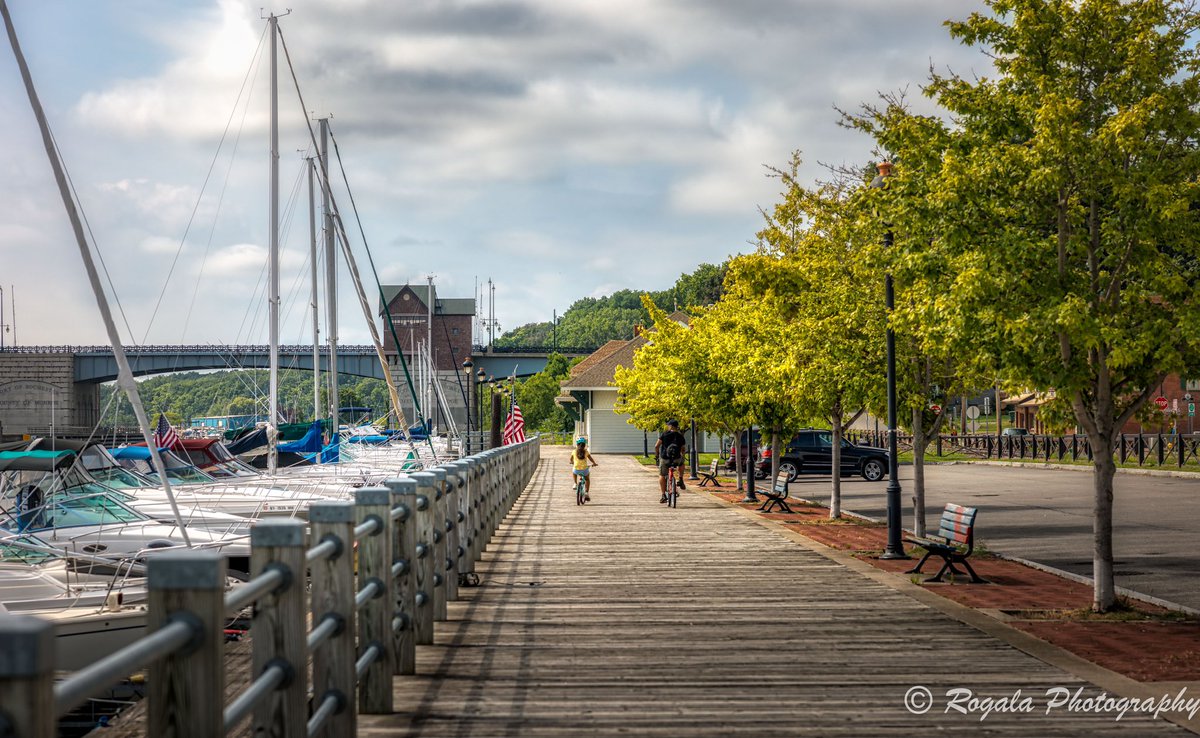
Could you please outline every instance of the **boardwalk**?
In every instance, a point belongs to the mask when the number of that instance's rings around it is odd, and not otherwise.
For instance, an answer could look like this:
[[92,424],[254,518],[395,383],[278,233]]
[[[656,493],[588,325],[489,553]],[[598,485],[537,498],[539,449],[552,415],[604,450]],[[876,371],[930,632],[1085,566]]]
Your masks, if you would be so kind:
[[[1056,685],[1099,695],[1098,689],[789,540],[704,497],[685,492],[676,511],[659,506],[653,477],[626,457],[601,457],[590,506],[577,508],[570,488],[565,449],[547,448],[540,468],[481,563],[482,587],[462,590],[462,600],[450,604],[450,622],[438,624],[435,646],[418,648],[417,677],[396,678],[396,715],[359,717],[360,736],[715,736],[920,734],[953,728],[1004,735],[1187,735],[1181,728],[1131,715],[1116,723],[1111,714],[1088,715],[1059,709],[1045,716],[1045,690]],[[946,690],[961,685],[981,697],[1033,696],[1035,712],[960,715],[944,713]],[[932,712],[916,716],[904,708],[903,697],[913,685],[928,685],[937,699]],[[930,665],[953,676],[930,677]]]

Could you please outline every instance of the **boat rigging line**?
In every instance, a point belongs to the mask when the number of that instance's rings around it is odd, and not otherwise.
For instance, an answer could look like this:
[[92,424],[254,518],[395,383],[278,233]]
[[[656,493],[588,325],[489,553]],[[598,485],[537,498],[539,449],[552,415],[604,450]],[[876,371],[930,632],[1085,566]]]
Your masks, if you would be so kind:
[[39,127],[50,163],[102,318],[110,339],[119,371],[118,382],[125,390],[132,405],[142,433],[185,545],[191,549],[192,543],[185,527],[160,454],[152,438],[150,427],[135,381],[97,271],[84,231],[77,204],[70,191],[62,162],[57,153],[46,116],[34,86],[31,74],[18,41],[6,0],[0,0],[0,13],[3,17],[11,46],[32,108]]
[[[332,185],[328,182],[327,161],[323,185],[328,193],[334,212],[334,219],[338,224],[344,247],[344,251],[351,263],[352,274],[356,276],[356,286],[368,325],[371,330],[384,371],[398,420],[405,423],[389,368],[382,351],[382,346],[379,340],[374,318],[362,292],[361,280],[357,279],[357,269],[353,264],[353,257],[345,231],[344,224],[332,194]],[[384,307],[390,332],[397,347],[399,358],[418,418],[427,431],[428,426],[421,408],[403,352],[398,349],[400,345],[385,300]],[[365,237],[352,193],[349,187],[343,166],[342,172],[356,217],[370,264],[382,302],[383,296],[382,288],[379,284],[378,274]],[[307,110],[284,35],[280,30],[279,38],[298,98],[302,110]],[[317,147],[317,139],[306,113],[305,119],[313,146]],[[436,451],[426,431],[426,439],[436,458]],[[337,144],[334,138],[335,153],[337,151]],[[341,166],[340,154],[338,154],[339,166]]]

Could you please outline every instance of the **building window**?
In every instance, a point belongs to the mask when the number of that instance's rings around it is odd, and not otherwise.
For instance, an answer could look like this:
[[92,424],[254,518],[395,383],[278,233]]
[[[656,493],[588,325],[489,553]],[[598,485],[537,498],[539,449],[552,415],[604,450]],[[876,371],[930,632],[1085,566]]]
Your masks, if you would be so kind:
[[460,329],[458,328],[453,328],[452,331],[451,330],[452,335],[456,336],[460,334]]

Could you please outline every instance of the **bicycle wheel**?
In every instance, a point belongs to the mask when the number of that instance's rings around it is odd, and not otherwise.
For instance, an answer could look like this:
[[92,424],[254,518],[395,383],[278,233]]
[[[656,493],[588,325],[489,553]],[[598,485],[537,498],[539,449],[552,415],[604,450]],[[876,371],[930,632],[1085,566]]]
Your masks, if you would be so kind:
[[585,483],[583,479],[579,479],[577,483],[576,489],[577,497],[577,505],[583,505],[585,497]]
[[668,479],[668,488],[667,492],[668,498],[668,506],[674,509],[677,505],[677,500],[678,496],[677,483],[673,470]]

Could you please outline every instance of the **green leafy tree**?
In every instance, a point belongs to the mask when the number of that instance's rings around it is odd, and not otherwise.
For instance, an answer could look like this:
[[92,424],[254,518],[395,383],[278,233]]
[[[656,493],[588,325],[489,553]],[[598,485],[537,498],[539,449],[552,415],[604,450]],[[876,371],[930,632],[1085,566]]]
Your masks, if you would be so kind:
[[975,336],[977,346],[971,357],[980,371],[998,372],[1009,386],[1054,389],[1056,397],[1040,411],[1050,423],[1081,427],[1094,448],[1094,609],[1105,611],[1114,605],[1112,518],[1114,463],[1111,451],[1125,422],[1139,412],[1165,375],[1200,364],[1200,336],[1179,327],[1200,324],[1200,229],[1197,186],[1200,96],[1194,35],[1198,19],[1190,4],[1168,0],[990,0],[991,13],[948,24],[953,37],[987,51],[997,71],[992,78],[934,77],[927,90],[954,122],[926,159],[917,155],[911,168],[900,158],[889,195],[889,214],[899,239],[906,232],[937,236],[919,247],[953,264],[958,278],[930,307],[951,343]]
[[795,155],[788,170],[775,170],[786,187],[783,199],[767,217],[767,225],[758,235],[765,253],[739,264],[737,278],[770,283],[761,287],[785,306],[784,321],[791,338],[787,360],[796,367],[795,392],[798,414],[806,421],[830,426],[833,438],[830,518],[841,517],[841,444],[844,430],[870,405],[878,409],[883,403],[885,312],[876,266],[878,242],[871,217],[864,217],[865,198],[861,182],[842,180],[810,189],[801,186],[795,177],[801,160]]

